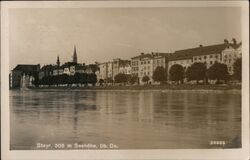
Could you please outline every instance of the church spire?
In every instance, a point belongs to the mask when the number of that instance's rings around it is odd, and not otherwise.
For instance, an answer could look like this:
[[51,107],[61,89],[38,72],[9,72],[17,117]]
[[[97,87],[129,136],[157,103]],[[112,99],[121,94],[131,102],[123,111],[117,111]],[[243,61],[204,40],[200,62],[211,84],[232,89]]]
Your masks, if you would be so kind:
[[76,63],[77,63],[77,59],[76,46],[74,44],[74,49],[73,58],[73,62]]
[[60,64],[59,55],[58,57],[57,55],[57,65],[59,68]]

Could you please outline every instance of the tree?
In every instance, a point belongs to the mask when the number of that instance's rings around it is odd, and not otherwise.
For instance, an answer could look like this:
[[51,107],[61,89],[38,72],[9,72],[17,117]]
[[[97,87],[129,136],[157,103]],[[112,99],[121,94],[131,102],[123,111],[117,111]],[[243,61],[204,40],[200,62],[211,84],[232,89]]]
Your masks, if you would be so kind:
[[100,86],[103,86],[104,80],[103,79],[99,79]]
[[239,80],[241,83],[242,77],[242,59],[241,58],[237,58],[233,65],[233,69],[234,73],[233,75],[235,79]]
[[127,82],[127,76],[125,74],[121,73],[120,73],[116,75],[114,79],[115,79],[115,83],[123,83]]
[[151,79],[147,76],[144,76],[142,79],[142,80],[145,84],[145,81],[148,85],[148,81]]
[[170,80],[173,81],[179,82],[180,80],[183,84],[184,74],[184,69],[181,65],[177,64],[173,64],[175,65],[171,66],[169,73],[170,75]]
[[137,75],[132,75],[130,79],[129,80],[130,83],[133,84],[139,81],[139,79]]
[[93,85],[91,86],[95,86],[95,85],[97,82],[97,78],[96,74],[92,73],[90,74],[88,74],[87,78],[87,82],[91,84]]
[[88,81],[87,82],[88,76],[88,74],[86,73],[80,73],[80,78],[79,76],[80,80],[80,84],[84,84],[87,85]]
[[162,82],[166,80],[167,80],[167,75],[165,69],[162,67],[160,67],[158,66],[153,73],[153,77],[152,77],[154,81],[158,82]]
[[189,67],[188,68],[186,72],[186,74],[188,81],[192,80],[196,80],[197,84],[199,83],[199,80],[204,80],[206,76],[206,65],[203,63],[195,63],[193,64]]
[[227,80],[228,78],[228,74],[229,76],[227,66],[228,65],[219,63],[215,63],[208,69],[207,74],[208,78],[212,80],[217,80],[217,82],[215,83],[220,84],[220,80]]

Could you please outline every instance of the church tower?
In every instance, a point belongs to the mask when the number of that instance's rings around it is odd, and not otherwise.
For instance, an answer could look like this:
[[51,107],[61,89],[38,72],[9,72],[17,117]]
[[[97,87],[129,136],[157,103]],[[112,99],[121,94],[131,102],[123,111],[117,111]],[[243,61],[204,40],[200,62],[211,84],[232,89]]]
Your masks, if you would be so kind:
[[74,46],[73,61],[75,63],[77,63],[77,58],[76,47]]
[[57,63],[56,63],[59,68],[60,64],[59,56],[57,56]]

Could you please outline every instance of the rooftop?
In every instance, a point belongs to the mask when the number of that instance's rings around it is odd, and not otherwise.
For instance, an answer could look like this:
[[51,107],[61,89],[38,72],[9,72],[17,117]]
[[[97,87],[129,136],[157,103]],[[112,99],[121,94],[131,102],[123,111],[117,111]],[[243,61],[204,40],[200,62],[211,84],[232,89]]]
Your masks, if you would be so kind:
[[23,71],[28,72],[39,71],[40,67],[39,63],[38,65],[30,65],[24,64],[20,64],[18,65],[12,70],[17,71]]
[[175,60],[188,59],[192,59],[193,56],[205,55],[214,54],[218,54],[222,52],[222,51],[228,47],[232,47],[236,49],[237,48],[241,45],[241,43],[237,44],[227,43],[229,44],[223,43],[221,44],[206,46],[200,46],[195,48],[191,48],[182,50],[175,51],[170,57],[170,60]]

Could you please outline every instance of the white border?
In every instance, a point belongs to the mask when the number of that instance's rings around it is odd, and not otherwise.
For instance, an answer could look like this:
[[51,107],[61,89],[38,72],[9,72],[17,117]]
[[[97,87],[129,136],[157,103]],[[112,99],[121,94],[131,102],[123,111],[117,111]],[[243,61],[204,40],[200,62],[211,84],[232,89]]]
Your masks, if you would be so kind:
[[[1,136],[2,156],[3,160],[9,160],[22,159],[26,160],[43,159],[193,159],[202,159],[206,160],[211,159],[247,160],[249,156],[249,80],[249,14],[248,1],[172,1],[166,2],[168,1],[73,1],[75,2],[65,1],[61,2],[57,1],[53,1],[47,2],[43,1],[37,2],[33,1],[21,2],[1,2],[1,70],[1,128],[2,132]],[[11,8],[73,8],[106,7],[217,7],[219,6],[223,7],[228,6],[242,7],[242,48],[243,64],[242,109],[242,149],[171,149],[149,150],[66,150],[68,151],[63,150],[43,151],[39,150],[35,151],[10,151],[9,148],[9,103],[9,84],[8,80],[9,76],[9,35],[8,10]]]

